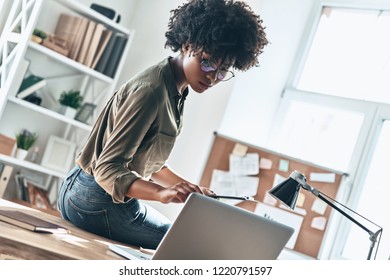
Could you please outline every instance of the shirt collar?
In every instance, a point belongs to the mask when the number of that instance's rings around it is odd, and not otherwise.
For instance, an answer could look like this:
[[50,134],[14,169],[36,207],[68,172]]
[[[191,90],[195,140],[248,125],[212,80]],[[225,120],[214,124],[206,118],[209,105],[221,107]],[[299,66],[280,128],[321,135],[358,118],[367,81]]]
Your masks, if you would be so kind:
[[171,57],[167,57],[160,63],[161,67],[162,75],[163,73],[165,83],[170,97],[176,99],[178,95],[179,99],[183,97],[183,101],[185,100],[188,95],[189,92],[188,87],[184,90],[183,94],[181,95],[179,91],[177,90],[176,81],[174,77],[173,69],[172,69],[170,64],[169,61]]

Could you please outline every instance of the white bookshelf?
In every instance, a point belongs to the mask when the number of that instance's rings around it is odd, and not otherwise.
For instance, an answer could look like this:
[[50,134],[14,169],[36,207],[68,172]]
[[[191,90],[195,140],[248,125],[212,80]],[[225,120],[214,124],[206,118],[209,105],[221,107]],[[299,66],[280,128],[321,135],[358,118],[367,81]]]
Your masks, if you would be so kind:
[[[36,163],[31,162],[0,154],[0,162],[14,166],[14,172],[26,169],[44,174],[50,177],[63,179],[69,167],[64,167],[63,173],[40,165],[49,137],[53,135],[75,143],[79,150],[92,128],[93,123],[101,109],[117,87],[118,78],[129,50],[134,32],[128,29],[77,1],[71,0],[14,0],[3,31],[0,42],[0,55],[4,58],[0,65],[0,133],[12,138],[19,129],[25,128],[37,133],[39,137],[36,145],[40,148],[40,154]],[[126,36],[127,41],[120,59],[114,76],[110,77],[46,47],[30,40],[31,34],[35,28],[42,30],[49,34],[54,32],[60,13],[65,13],[86,18],[104,24],[106,28]],[[92,103],[97,106],[94,113],[87,123],[81,122],[58,113],[54,105],[58,100],[58,95],[65,90],[69,90],[68,85],[80,90],[84,97],[84,102]],[[22,80],[20,76],[20,68],[24,60],[29,60],[29,69],[27,73],[36,75],[46,78],[49,84],[40,91],[43,101],[40,106],[16,97],[17,89],[16,82]],[[20,26],[20,32],[15,32],[16,26]]]

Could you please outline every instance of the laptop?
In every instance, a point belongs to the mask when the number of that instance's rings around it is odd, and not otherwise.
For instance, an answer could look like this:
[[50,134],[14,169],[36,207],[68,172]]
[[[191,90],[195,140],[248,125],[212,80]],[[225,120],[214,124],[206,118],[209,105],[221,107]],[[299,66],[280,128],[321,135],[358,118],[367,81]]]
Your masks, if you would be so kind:
[[183,208],[155,251],[153,255],[147,254],[129,247],[116,244],[109,244],[110,249],[126,258],[131,259],[175,260],[273,260],[277,258],[295,230],[288,226],[255,214],[249,211],[203,195],[192,193],[188,198]]

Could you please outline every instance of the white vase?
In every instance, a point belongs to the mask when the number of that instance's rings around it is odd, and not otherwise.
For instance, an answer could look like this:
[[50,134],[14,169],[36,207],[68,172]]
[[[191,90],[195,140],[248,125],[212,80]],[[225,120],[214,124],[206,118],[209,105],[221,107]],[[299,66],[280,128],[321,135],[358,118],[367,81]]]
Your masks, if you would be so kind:
[[77,110],[71,107],[67,106],[61,105],[59,112],[60,113],[69,118],[73,119],[75,116],[77,112]]
[[25,159],[28,153],[28,150],[24,150],[24,149],[17,148],[15,153],[15,157],[18,159],[23,160]]

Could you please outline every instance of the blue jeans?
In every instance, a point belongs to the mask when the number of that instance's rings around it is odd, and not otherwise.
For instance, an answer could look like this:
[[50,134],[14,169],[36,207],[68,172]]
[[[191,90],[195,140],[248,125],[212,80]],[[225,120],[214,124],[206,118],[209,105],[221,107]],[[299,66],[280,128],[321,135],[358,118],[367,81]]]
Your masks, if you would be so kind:
[[59,191],[58,204],[59,211],[64,219],[69,221],[80,228],[107,238],[132,245],[139,246],[144,248],[155,249],[171,225],[171,222],[163,215],[151,207],[142,203],[137,199],[132,198],[123,203],[114,203],[110,195],[101,187],[96,182],[93,176],[89,175],[82,171],[80,167],[75,166],[67,175],[62,184]]

